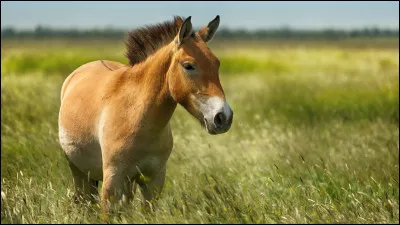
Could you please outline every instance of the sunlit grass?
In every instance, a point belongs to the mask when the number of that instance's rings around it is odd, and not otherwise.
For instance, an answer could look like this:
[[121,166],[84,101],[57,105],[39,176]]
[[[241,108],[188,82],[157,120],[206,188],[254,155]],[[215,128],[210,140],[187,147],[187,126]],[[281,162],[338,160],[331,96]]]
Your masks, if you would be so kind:
[[[370,73],[389,74],[397,73],[399,65],[399,54],[398,49],[394,48],[390,49],[368,48],[356,49],[336,48],[328,46],[324,47],[303,46],[301,45],[278,48],[270,48],[261,45],[259,49],[249,49],[244,46],[230,49],[224,45],[212,47],[213,52],[218,56],[221,62],[221,66],[220,70],[221,74],[229,74],[256,73],[264,75],[275,75],[291,73],[294,74],[323,72],[332,77],[332,74],[343,75],[350,77],[364,73]],[[23,74],[35,72],[39,72],[47,75],[57,75],[66,76],[76,68],[85,63],[101,59],[112,60],[118,61],[126,64],[128,61],[124,56],[125,50],[123,42],[109,43],[95,42],[91,45],[85,45],[63,42],[63,46],[56,40],[54,44],[50,43],[50,47],[40,46],[40,51],[28,44],[20,46],[16,45],[6,45],[2,49],[2,58],[1,62],[3,76],[12,73]],[[352,76],[348,76],[351,72]]]
[[[182,107],[178,107],[171,121],[174,138],[174,149],[168,162],[166,184],[155,214],[140,211],[140,191],[130,205],[120,208],[120,214],[112,216],[112,222],[117,223],[399,223],[399,190],[398,67],[398,50],[382,49],[367,49],[356,51],[316,47],[309,50],[302,48],[264,51],[244,50],[232,50],[231,54],[216,48],[216,54],[221,56],[221,67],[227,66],[221,78],[227,98],[234,112],[233,126],[228,133],[215,136],[208,135]],[[2,65],[13,56],[20,58],[22,64],[28,54],[38,66],[45,60],[49,67],[25,67],[24,73],[17,62],[14,70],[2,70],[1,85],[2,114],[1,118],[1,219],[2,223],[100,223],[98,206],[76,205],[71,201],[73,190],[71,173],[58,142],[57,127],[60,90],[64,77],[69,74],[67,64],[59,64],[63,60],[78,64],[85,60],[104,58],[123,59],[122,51],[111,52],[108,47],[98,51],[96,44],[75,48],[53,47],[66,52],[56,52],[43,47],[37,49],[37,58],[34,50],[19,50],[10,46],[2,59]],[[233,67],[239,68],[243,56],[256,66],[255,70],[226,71]],[[271,61],[285,65],[287,70],[264,62]],[[78,52],[83,52],[80,59]],[[47,61],[50,56],[55,59]]]

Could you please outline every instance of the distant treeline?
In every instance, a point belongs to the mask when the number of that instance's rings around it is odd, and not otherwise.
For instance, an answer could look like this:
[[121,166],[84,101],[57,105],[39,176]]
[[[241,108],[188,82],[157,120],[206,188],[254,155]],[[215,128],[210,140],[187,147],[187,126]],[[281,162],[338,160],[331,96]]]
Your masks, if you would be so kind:
[[[332,29],[312,30],[302,30],[289,28],[269,29],[261,29],[252,31],[243,29],[236,29],[222,28],[217,31],[216,37],[227,39],[253,39],[276,38],[282,38],[305,39],[311,38],[326,39],[336,39],[352,37],[353,38],[376,37],[399,37],[399,30],[390,29],[370,28],[347,30]],[[41,38],[52,37],[75,38],[101,37],[104,38],[124,38],[128,30],[108,28],[100,29],[90,29],[86,30],[72,29],[54,29],[41,26],[37,26],[34,30],[17,30],[10,27],[1,29],[1,38]]]

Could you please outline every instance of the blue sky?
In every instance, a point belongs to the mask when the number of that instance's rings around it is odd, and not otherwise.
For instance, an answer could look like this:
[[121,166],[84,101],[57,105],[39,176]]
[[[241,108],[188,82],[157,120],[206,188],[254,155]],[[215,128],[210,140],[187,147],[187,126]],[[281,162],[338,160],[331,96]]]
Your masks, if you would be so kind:
[[108,26],[119,28],[128,29],[147,24],[155,23],[171,19],[173,15],[192,16],[193,27],[199,27],[205,25],[217,15],[221,16],[221,27],[256,29],[254,28],[275,28],[283,26],[289,26],[295,28],[315,29],[324,28],[359,28],[375,26],[383,28],[399,28],[399,3],[387,1],[375,2],[353,2],[349,1],[337,2],[288,2],[259,1],[251,2],[246,1],[238,2],[233,1],[217,2],[210,1],[186,2],[159,2],[155,1],[151,2],[105,2],[101,1],[95,2],[7,2],[1,1],[1,27],[13,26],[18,29],[32,29],[39,24],[56,28],[102,28]]

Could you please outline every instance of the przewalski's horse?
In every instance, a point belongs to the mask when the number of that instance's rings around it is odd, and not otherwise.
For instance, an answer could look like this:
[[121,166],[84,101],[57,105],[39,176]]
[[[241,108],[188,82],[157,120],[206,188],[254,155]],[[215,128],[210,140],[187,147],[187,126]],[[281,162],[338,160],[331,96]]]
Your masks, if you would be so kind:
[[61,92],[61,105],[59,115],[59,140],[70,166],[76,191],[74,196],[98,196],[98,181],[102,180],[101,203],[102,209],[108,212],[108,200],[118,200],[125,196],[130,201],[133,196],[132,188],[134,182],[140,186],[145,202],[152,200],[161,192],[165,180],[166,164],[173,146],[173,139],[169,122],[178,102],[194,116],[210,134],[219,134],[230,130],[233,113],[226,100],[219,78],[219,60],[205,44],[213,37],[219,25],[219,15],[213,20],[197,32],[192,31],[191,17],[184,19],[177,17],[172,21],[136,29],[130,32],[127,41],[127,56],[131,65],[125,65],[117,62],[100,60],[84,64],[71,73],[64,81]]

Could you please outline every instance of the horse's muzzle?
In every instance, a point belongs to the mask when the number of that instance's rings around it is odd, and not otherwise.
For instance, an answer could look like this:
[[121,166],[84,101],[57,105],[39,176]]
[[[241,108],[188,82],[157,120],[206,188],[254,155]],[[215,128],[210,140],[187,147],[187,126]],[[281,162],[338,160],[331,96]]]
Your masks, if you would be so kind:
[[209,133],[213,135],[220,134],[227,132],[230,128],[232,124],[233,118],[233,112],[228,105],[229,108],[219,112],[215,114],[214,119],[211,121],[205,119],[206,128]]

